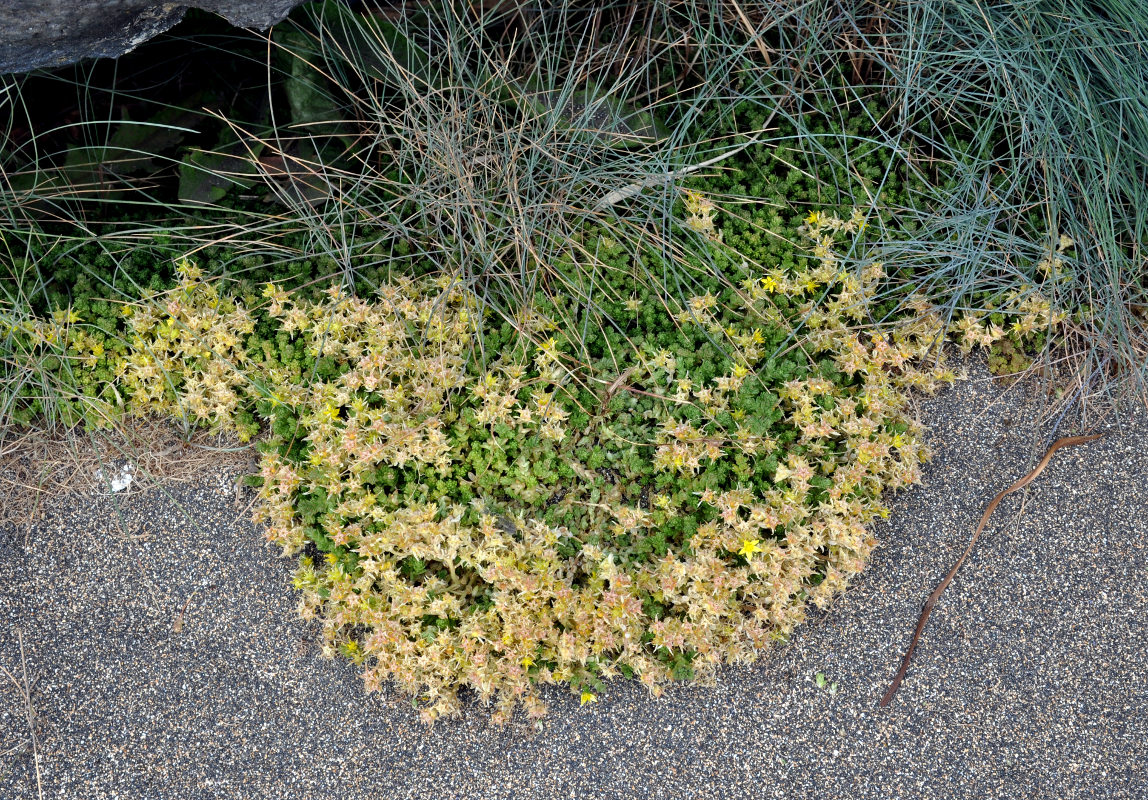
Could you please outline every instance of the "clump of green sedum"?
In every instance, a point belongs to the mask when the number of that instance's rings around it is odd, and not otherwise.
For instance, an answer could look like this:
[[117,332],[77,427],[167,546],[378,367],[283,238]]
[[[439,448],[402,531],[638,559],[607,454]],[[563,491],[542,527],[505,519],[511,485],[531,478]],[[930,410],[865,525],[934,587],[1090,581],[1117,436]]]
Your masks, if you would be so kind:
[[[606,334],[576,343],[559,334],[544,308],[525,309],[512,323],[484,317],[471,296],[445,278],[387,283],[371,301],[332,290],[321,300],[304,300],[268,284],[261,316],[217,292],[185,261],[180,286],[159,303],[131,308],[127,321],[131,351],[118,367],[119,385],[136,412],[178,414],[250,436],[258,419],[271,428],[262,448],[260,510],[268,540],[302,557],[295,579],[302,614],[322,620],[326,653],[341,653],[362,665],[368,688],[390,679],[416,698],[427,720],[459,710],[458,689],[470,687],[504,719],[520,704],[535,716],[544,712],[537,686],[560,681],[591,698],[606,678],[632,675],[655,692],[671,678],[711,679],[718,664],[752,661],[763,646],[790,635],[810,602],[823,607],[864,565],[875,543],[864,523],[887,512],[880,495],[916,481],[924,454],[920,428],[905,411],[906,389],[952,378],[946,370],[913,366],[941,334],[939,318],[925,314],[888,336],[847,330],[882,271],[874,264],[860,277],[840,271],[828,245],[837,237],[858,234],[858,220],[811,230],[815,253],[806,268],[743,275],[740,284],[693,297],[676,309],[641,295],[623,299],[608,310],[626,325],[630,348]],[[705,230],[714,210],[691,196],[695,229]],[[799,317],[809,328],[802,348],[783,347]],[[488,358],[475,357],[481,336]]]
[[[918,297],[915,315],[886,330],[859,326],[884,271],[876,262],[859,271],[844,270],[836,246],[863,237],[864,218],[811,213],[800,230],[808,245],[803,256],[766,271],[724,258],[730,277],[677,305],[623,276],[597,311],[617,323],[576,339],[563,335],[543,302],[508,321],[483,312],[472,295],[444,276],[386,282],[371,300],[350,296],[335,286],[322,295],[291,292],[269,283],[257,303],[223,294],[186,258],[178,262],[176,288],[122,307],[112,358],[70,316],[20,329],[33,346],[58,347],[113,374],[99,394],[119,413],[162,414],[261,440],[259,520],[266,522],[266,539],[301,559],[295,577],[303,616],[321,620],[325,654],[342,654],[361,665],[368,689],[391,680],[413,697],[428,721],[459,711],[459,689],[470,688],[504,720],[520,705],[532,716],[545,713],[538,686],[565,682],[589,703],[613,675],[637,678],[655,694],[672,679],[712,680],[719,664],[751,662],[771,642],[785,639],[804,618],[809,602],[823,608],[863,568],[875,543],[865,524],[888,513],[881,496],[916,481],[925,455],[921,428],[906,410],[909,389],[930,390],[955,376],[932,356],[947,330],[936,310]],[[687,226],[720,248],[716,205],[696,191],[686,194]],[[971,317],[961,335],[974,344],[995,331]]]

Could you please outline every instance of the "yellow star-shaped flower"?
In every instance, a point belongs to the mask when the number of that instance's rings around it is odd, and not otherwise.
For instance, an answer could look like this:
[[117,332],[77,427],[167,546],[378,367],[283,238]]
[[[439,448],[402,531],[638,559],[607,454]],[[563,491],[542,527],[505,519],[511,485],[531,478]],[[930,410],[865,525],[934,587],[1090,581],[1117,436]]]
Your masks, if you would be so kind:
[[581,700],[580,705],[584,706],[589,703],[597,702],[597,696],[592,693],[588,691],[583,691],[581,694]]
[[742,546],[738,553],[740,555],[745,556],[747,560],[751,560],[754,553],[762,552],[761,541],[757,539],[748,539],[742,541]]

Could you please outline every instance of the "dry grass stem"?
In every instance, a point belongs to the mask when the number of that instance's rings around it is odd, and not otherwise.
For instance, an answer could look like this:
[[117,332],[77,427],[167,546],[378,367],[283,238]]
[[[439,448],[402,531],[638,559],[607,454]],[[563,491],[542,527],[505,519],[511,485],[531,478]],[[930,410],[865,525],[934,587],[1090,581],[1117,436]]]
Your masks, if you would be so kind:
[[36,727],[35,713],[31,701],[31,697],[39,680],[42,676],[43,672],[38,673],[35,678],[29,680],[21,629],[17,628],[16,632],[19,644],[22,680],[18,680],[7,668],[0,667],[15,686],[24,702],[25,714],[30,733],[37,786],[38,797],[42,800],[43,796],[38,738]]
[[84,433],[77,429],[30,430],[20,431],[9,429],[0,434],[0,524],[20,524],[38,519],[44,501],[72,493],[103,494],[109,489],[102,470],[131,465],[133,479],[123,494],[138,494],[161,486],[200,480],[205,471],[231,467],[254,468],[253,448],[241,445],[231,436],[198,431],[185,439],[172,422],[149,418],[124,423],[119,430]]

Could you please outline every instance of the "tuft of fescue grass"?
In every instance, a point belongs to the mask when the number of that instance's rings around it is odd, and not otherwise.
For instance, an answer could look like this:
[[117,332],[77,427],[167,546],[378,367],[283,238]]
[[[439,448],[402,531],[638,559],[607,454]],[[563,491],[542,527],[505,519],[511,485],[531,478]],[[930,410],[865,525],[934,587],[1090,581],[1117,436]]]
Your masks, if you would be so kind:
[[[577,332],[580,319],[600,311],[609,283],[603,272],[618,268],[600,252],[604,241],[624,249],[636,275],[652,290],[680,297],[697,288],[699,276],[714,272],[673,228],[671,210],[679,192],[672,172],[697,160],[708,143],[688,140],[690,111],[681,109],[680,88],[654,82],[680,59],[680,43],[697,37],[677,29],[690,23],[662,5],[603,5],[587,9],[566,2],[542,9],[508,3],[505,11],[424,6],[408,15],[352,14],[328,2],[273,39],[300,67],[295,78],[308,83],[293,102],[321,118],[294,124],[261,144],[292,175],[280,183],[279,197],[315,241],[343,265],[348,288],[371,262],[356,258],[357,233],[368,228],[383,235],[369,246],[393,271],[443,273],[490,309],[511,321],[539,295],[551,299],[563,327]],[[624,204],[602,201],[613,193],[637,183],[647,190],[629,194]],[[745,42],[729,51],[721,67],[728,72],[749,45]],[[705,108],[717,86],[696,91],[690,101]],[[663,121],[680,116],[677,126]]]
[[[950,155],[956,186],[942,198],[954,218],[973,218],[969,227],[982,243],[973,251],[979,274],[1004,274],[1018,284],[1048,284],[1062,306],[1076,313],[1074,353],[1083,394],[1107,392],[1123,386],[1144,395],[1148,346],[1143,319],[1136,310],[1144,307],[1148,261],[1148,175],[1148,11],[1136,3],[1047,0],[981,7],[914,10],[922,34],[965,46],[901,69],[903,114],[921,113],[929,96],[934,109],[945,109],[944,123],[973,122],[968,133],[978,150]],[[1056,248],[1061,235],[1076,243],[1060,274],[1041,274],[1033,269]],[[958,280],[968,281],[969,267],[957,270]],[[1013,243],[1017,240],[1032,242],[1027,252]],[[923,140],[931,146],[938,139],[935,134]]]
[[[893,278],[885,296],[906,298],[920,290],[944,305],[953,321],[970,311],[996,311],[1007,294],[1041,292],[1072,317],[1037,360],[1042,367],[1068,366],[1059,370],[1076,388],[1070,397],[1086,405],[1102,396],[1147,395],[1148,337],[1145,326],[1148,189],[1148,11],[1141,4],[1111,0],[1058,0],[925,2],[813,2],[794,5],[793,37],[776,39],[775,59],[746,68],[745,95],[763,98],[789,92],[802,99],[793,106],[781,105],[781,117],[798,130],[793,140],[807,155],[806,169],[830,162],[859,180],[826,186],[827,193],[858,193],[894,212],[873,252],[886,263]],[[881,99],[874,135],[861,139],[846,132],[850,115],[866,113],[865,99]],[[852,154],[877,148],[889,165],[882,175],[863,176],[856,172]],[[827,121],[835,131],[815,132],[809,120]],[[887,188],[901,184],[907,193],[887,199]]]

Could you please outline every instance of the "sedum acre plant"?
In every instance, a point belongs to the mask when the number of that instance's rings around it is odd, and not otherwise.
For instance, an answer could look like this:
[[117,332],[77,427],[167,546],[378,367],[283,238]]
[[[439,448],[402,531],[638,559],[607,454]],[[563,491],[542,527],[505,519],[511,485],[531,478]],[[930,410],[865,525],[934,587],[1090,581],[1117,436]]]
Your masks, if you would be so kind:
[[[747,663],[802,622],[808,602],[824,607],[864,565],[875,543],[864,524],[887,513],[881,494],[916,481],[925,456],[920,429],[905,410],[908,388],[930,389],[953,375],[925,357],[945,333],[943,323],[926,305],[889,334],[853,329],[883,272],[877,263],[857,275],[842,271],[833,246],[860,231],[861,221],[812,214],[803,230],[812,245],[807,267],[759,272],[742,263],[739,280],[693,297],[676,309],[639,296],[615,304],[616,319],[630,319],[628,348],[613,346],[607,335],[575,357],[575,344],[560,334],[543,307],[527,309],[512,324],[484,316],[470,294],[445,277],[387,282],[370,301],[333,289],[311,301],[268,284],[258,313],[216,292],[187,260],[180,264],[180,285],[160,302],[127,307],[130,351],[116,371],[134,412],[178,414],[250,437],[260,419],[269,425],[258,481],[267,539],[288,554],[302,554],[295,577],[303,616],[322,620],[326,654],[341,654],[362,665],[368,689],[392,680],[415,699],[427,721],[459,710],[459,689],[470,688],[504,720],[521,704],[531,716],[545,713],[538,686],[564,682],[590,703],[607,677],[635,677],[657,694],[668,679],[711,680],[719,663]],[[713,208],[694,196],[692,214],[712,221]]]
[[[884,272],[880,263],[847,270],[838,251],[863,245],[864,217],[811,212],[801,229],[807,253],[772,269],[757,268],[721,247],[715,205],[699,192],[686,194],[687,228],[710,242],[729,280],[707,280],[680,305],[632,280],[619,262],[612,300],[603,300],[589,334],[567,338],[544,303],[521,310],[513,321],[493,316],[448,275],[385,281],[372,299],[350,296],[338,287],[307,295],[267,283],[261,296],[226,296],[186,258],[177,263],[177,287],[122,306],[121,321],[90,329],[72,312],[50,322],[8,325],[28,348],[110,377],[97,387],[103,416],[158,413],[251,438],[262,430],[258,514],[269,541],[300,560],[295,576],[302,616],[321,620],[326,655],[341,654],[361,666],[368,689],[390,680],[412,696],[428,721],[457,712],[464,687],[496,706],[497,721],[522,706],[531,716],[545,713],[538,686],[561,682],[592,703],[606,678],[637,678],[655,694],[671,679],[711,680],[719,664],[748,662],[803,621],[809,602],[823,608],[865,564],[875,544],[865,525],[887,512],[882,496],[916,481],[925,455],[921,428],[907,413],[907,392],[954,379],[936,355],[947,330],[942,316],[922,298],[913,299],[914,315],[883,329],[861,326]],[[1032,291],[1017,295],[1014,334],[1058,321],[1048,304]],[[954,327],[962,346],[991,345],[1007,332],[997,321],[966,317]]]

